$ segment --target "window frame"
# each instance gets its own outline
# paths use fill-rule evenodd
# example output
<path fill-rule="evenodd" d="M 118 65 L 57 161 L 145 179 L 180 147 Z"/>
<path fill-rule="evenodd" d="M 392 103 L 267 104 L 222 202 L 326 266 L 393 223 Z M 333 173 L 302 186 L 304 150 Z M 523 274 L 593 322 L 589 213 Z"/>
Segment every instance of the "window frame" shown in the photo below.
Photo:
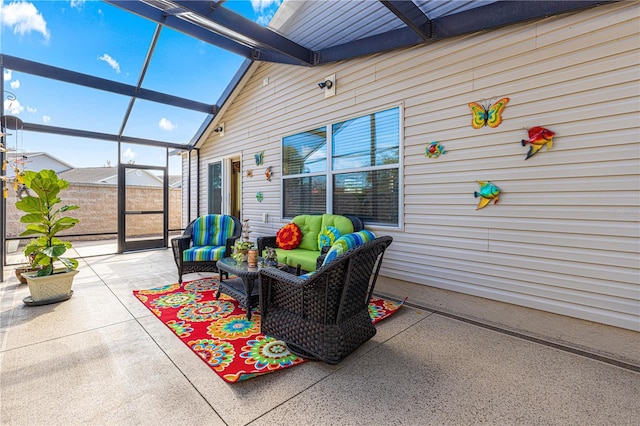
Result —
<path fill-rule="evenodd" d="M 283 172 L 280 182 L 280 220 L 289 220 L 293 217 L 285 216 L 284 207 L 284 180 L 303 177 L 325 176 L 326 184 L 326 212 L 333 213 L 334 183 L 334 176 L 342 174 L 366 172 L 377 170 L 398 169 L 398 224 L 387 224 L 378 222 L 366 223 L 370 227 L 379 227 L 387 229 L 403 229 L 404 223 L 404 128 L 404 103 L 400 102 L 373 109 L 366 110 L 345 118 L 311 126 L 306 129 L 284 135 L 280 139 L 280 157 L 281 170 L 284 170 L 284 141 L 287 137 L 324 127 L 326 132 L 326 170 L 319 172 L 302 173 L 286 175 Z M 333 125 L 388 110 L 398 108 L 398 160 L 397 164 L 371 166 L 356 168 L 333 170 Z"/>

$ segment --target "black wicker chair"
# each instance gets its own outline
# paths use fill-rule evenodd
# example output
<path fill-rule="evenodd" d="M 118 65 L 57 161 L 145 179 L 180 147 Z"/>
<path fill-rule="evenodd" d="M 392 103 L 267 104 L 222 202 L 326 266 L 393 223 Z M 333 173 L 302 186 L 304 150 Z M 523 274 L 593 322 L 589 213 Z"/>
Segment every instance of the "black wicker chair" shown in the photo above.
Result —
<path fill-rule="evenodd" d="M 184 231 L 182 236 L 173 238 L 171 241 L 174 259 L 178 269 L 179 279 L 179 283 L 182 283 L 182 276 L 185 274 L 199 272 L 218 272 L 217 263 L 217 259 L 212 261 L 183 261 L 183 252 L 191 247 L 193 240 L 192 235 L 194 223 L 199 219 L 197 218 L 188 224 Z M 227 216 L 233 220 L 234 226 L 232 237 L 226 239 L 226 245 L 225 252 L 221 257 L 226 257 L 231 255 L 235 242 L 241 235 L 242 229 L 242 225 L 239 219 L 232 216 Z"/>
<path fill-rule="evenodd" d="M 292 352 L 304 358 L 316 359 L 332 364 L 339 362 L 376 334 L 376 330 L 371 321 L 368 309 L 368 304 L 374 289 L 384 253 L 393 240 L 391 236 L 383 236 L 348 251 L 322 267 L 306 279 L 272 268 L 263 269 L 260 273 L 260 297 L 261 329 L 262 333 L 284 341 Z"/>

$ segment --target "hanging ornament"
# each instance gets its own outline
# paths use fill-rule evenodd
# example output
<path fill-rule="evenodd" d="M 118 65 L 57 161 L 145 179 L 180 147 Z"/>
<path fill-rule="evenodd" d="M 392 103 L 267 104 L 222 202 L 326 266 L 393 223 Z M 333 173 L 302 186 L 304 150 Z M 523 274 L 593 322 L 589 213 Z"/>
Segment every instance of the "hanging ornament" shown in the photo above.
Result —
<path fill-rule="evenodd" d="M 265 171 L 265 176 L 267 181 L 271 181 L 272 171 L 272 167 L 270 166 L 268 166 Z"/>
<path fill-rule="evenodd" d="M 0 150 L 5 153 L 12 151 L 16 151 L 14 158 L 5 158 L 2 164 L 2 171 L 6 171 L 8 164 L 12 166 L 15 176 L 11 179 L 11 177 L 3 177 L 3 197 L 7 199 L 8 193 L 8 181 L 13 180 L 13 187 L 17 194 L 21 194 L 20 185 L 24 185 L 24 170 L 26 162 L 26 157 L 18 155 L 17 151 L 22 145 L 22 141 L 24 124 L 20 118 L 8 115 L 0 117 L 0 129 L 2 133 L 1 137 Z M 15 149 L 8 146 L 9 136 L 14 136 Z M 15 100 L 15 95 L 9 93 L 6 98 L 11 102 Z M 13 130 L 15 133 L 7 133 L 6 130 Z"/>

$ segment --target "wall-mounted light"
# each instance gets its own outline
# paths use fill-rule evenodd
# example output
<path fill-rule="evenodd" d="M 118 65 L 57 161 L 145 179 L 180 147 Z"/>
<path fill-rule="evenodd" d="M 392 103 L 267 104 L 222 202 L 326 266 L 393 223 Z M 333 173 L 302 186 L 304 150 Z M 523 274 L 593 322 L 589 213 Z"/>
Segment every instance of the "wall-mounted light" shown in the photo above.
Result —
<path fill-rule="evenodd" d="M 224 136 L 224 123 L 220 123 L 217 127 L 213 129 L 214 132 L 219 134 L 219 136 Z"/>
<path fill-rule="evenodd" d="M 333 74 L 324 78 L 318 85 L 324 92 L 324 97 L 327 98 L 336 95 L 336 78 L 335 74 Z"/>

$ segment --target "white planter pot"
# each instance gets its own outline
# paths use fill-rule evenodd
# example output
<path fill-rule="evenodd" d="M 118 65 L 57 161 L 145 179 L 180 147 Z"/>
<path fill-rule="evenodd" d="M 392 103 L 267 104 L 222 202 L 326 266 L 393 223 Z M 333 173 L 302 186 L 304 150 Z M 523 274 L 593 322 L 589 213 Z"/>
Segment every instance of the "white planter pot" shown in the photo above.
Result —
<path fill-rule="evenodd" d="M 23 302 L 28 305 L 41 305 L 55 303 L 69 299 L 73 293 L 71 288 L 74 277 L 79 271 L 75 270 L 58 269 L 51 275 L 47 276 L 37 277 L 37 272 L 31 272 L 23 273 L 22 276 L 26 278 L 31 295 L 23 299 Z"/>

